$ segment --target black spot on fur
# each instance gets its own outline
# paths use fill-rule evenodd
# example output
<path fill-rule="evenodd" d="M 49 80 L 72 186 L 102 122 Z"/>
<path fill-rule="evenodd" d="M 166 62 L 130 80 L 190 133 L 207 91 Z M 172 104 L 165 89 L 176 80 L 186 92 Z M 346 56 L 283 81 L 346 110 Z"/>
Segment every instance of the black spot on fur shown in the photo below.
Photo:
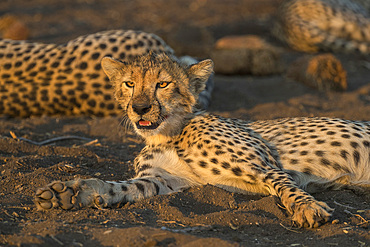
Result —
<path fill-rule="evenodd" d="M 56 68 L 59 66 L 59 62 L 55 62 L 51 64 L 51 67 Z"/>
<path fill-rule="evenodd" d="M 360 138 L 363 138 L 362 135 L 361 135 L 357 133 L 353 133 L 353 136 Z"/>
<path fill-rule="evenodd" d="M 239 167 L 235 167 L 231 169 L 233 173 L 237 176 L 241 176 L 242 175 L 242 171 Z"/>
<path fill-rule="evenodd" d="M 80 96 L 81 99 L 85 99 L 89 98 L 89 95 L 85 93 L 82 93 Z"/>
<path fill-rule="evenodd" d="M 12 64 L 8 63 L 7 63 L 3 65 L 3 68 L 6 69 L 10 69 L 12 66 Z"/>
<path fill-rule="evenodd" d="M 212 168 L 212 173 L 215 175 L 220 175 L 220 170 L 219 170 L 216 168 Z"/>
<path fill-rule="evenodd" d="M 220 155 L 226 153 L 224 151 L 218 150 L 214 153 L 217 155 Z"/>
<path fill-rule="evenodd" d="M 355 149 L 360 145 L 356 142 L 350 142 L 350 145 Z"/>
<path fill-rule="evenodd" d="M 91 58 L 95 60 L 99 58 L 100 57 L 100 53 L 98 52 L 94 53 L 91 55 Z"/>
<path fill-rule="evenodd" d="M 215 164 L 218 164 L 218 160 L 214 158 L 213 157 L 210 161 Z"/>
<path fill-rule="evenodd" d="M 81 62 L 79 66 L 80 69 L 85 70 L 87 67 L 88 66 L 86 62 Z"/>
<path fill-rule="evenodd" d="M 334 141 L 330 143 L 333 147 L 334 146 L 338 147 L 342 145 L 340 142 Z"/>
<path fill-rule="evenodd" d="M 331 164 L 329 160 L 325 159 L 321 159 L 320 161 L 322 165 L 329 166 Z"/>
<path fill-rule="evenodd" d="M 185 159 L 184 161 L 187 163 L 192 163 L 194 161 L 191 159 Z"/>
<path fill-rule="evenodd" d="M 202 168 L 206 168 L 207 167 L 207 163 L 204 161 L 199 161 L 198 165 L 199 163 L 199 167 L 200 165 Z"/>
<path fill-rule="evenodd" d="M 290 161 L 290 165 L 291 164 L 293 165 L 298 164 L 298 160 L 296 159 L 291 159 Z"/>
<path fill-rule="evenodd" d="M 315 155 L 317 155 L 319 157 L 323 157 L 324 155 L 324 151 L 318 150 L 319 151 L 315 151 Z"/>
<path fill-rule="evenodd" d="M 222 165 L 221 166 L 225 169 L 229 169 L 231 167 L 229 163 L 227 162 L 222 162 Z"/>

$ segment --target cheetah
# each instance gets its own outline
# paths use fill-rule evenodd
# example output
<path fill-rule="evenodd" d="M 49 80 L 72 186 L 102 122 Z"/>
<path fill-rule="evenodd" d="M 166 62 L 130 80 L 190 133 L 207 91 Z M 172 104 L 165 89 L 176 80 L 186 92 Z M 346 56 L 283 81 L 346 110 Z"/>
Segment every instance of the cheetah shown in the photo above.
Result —
<path fill-rule="evenodd" d="M 117 115 L 122 111 L 112 96 L 113 96 L 112 86 L 101 68 L 100 61 L 104 56 L 113 56 L 125 61 L 137 56 L 142 55 L 150 51 L 159 52 L 174 53 L 173 49 L 166 44 L 163 40 L 154 34 L 131 30 L 110 30 L 79 37 L 62 45 L 35 43 L 28 41 L 18 41 L 7 39 L 0 39 L 0 114 L 12 117 L 24 117 L 46 115 L 89 115 L 100 116 Z M 213 86 L 213 81 L 209 80 L 207 87 L 199 99 L 199 108 L 206 108 L 210 101 L 210 96 Z M 185 62 L 194 62 L 191 58 L 187 58 Z"/>
<path fill-rule="evenodd" d="M 115 87 L 115 97 L 120 104 L 125 118 L 138 135 L 145 139 L 146 145 L 135 159 L 136 178 L 126 181 L 103 181 L 95 178 L 66 181 L 55 181 L 46 186 L 36 190 L 35 203 L 38 209 L 45 210 L 54 208 L 71 209 L 78 209 L 86 207 L 108 208 L 121 203 L 137 201 L 148 197 L 182 191 L 190 187 L 208 184 L 214 185 L 233 192 L 246 193 L 255 193 L 278 196 L 296 224 L 306 227 L 316 227 L 328 220 L 333 210 L 324 202 L 317 201 L 310 193 L 326 189 L 338 189 L 346 187 L 357 187 L 365 191 L 370 187 L 370 122 L 365 122 L 323 118 L 295 118 L 255 122 L 219 117 L 194 108 L 199 93 L 203 91 L 207 80 L 213 71 L 213 63 L 210 59 L 188 66 L 179 63 L 169 55 L 150 53 L 128 62 L 122 62 L 109 57 L 103 58 L 101 66 Z"/>
<path fill-rule="evenodd" d="M 312 53 L 322 50 L 331 51 L 340 51 L 344 52 L 349 51 L 357 51 L 364 54 L 370 54 L 370 13 L 365 9 L 367 0 L 359 0 L 355 1 L 347 0 L 285 0 L 279 8 L 277 15 L 276 22 L 273 29 L 273 34 L 294 49 L 300 51 Z"/>

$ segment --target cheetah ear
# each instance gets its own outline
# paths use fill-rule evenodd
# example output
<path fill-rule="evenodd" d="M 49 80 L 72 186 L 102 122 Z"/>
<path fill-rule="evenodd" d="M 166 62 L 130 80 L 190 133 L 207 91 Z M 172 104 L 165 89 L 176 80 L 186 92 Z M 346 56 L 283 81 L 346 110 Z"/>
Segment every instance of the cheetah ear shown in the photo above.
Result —
<path fill-rule="evenodd" d="M 110 57 L 104 57 L 101 62 L 101 65 L 105 73 L 112 82 L 122 75 L 121 70 L 122 72 L 122 69 L 125 64 L 126 63 L 121 62 Z"/>
<path fill-rule="evenodd" d="M 213 61 L 209 59 L 208 59 L 192 65 L 187 69 L 187 71 L 189 75 L 190 88 L 194 94 L 195 93 L 197 95 L 204 90 L 206 86 L 206 82 L 213 72 Z"/>

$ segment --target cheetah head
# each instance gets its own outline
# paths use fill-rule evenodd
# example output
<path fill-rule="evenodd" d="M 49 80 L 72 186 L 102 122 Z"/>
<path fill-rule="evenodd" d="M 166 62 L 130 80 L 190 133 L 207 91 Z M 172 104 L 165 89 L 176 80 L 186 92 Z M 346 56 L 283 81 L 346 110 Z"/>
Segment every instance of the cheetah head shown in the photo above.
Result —
<path fill-rule="evenodd" d="M 177 134 L 182 127 L 187 117 L 193 113 L 193 109 L 198 97 L 199 93 L 205 89 L 205 84 L 213 70 L 213 62 L 210 60 L 205 60 L 189 66 L 183 65 L 178 62 L 172 57 L 164 53 L 160 54 L 149 53 L 149 54 L 137 58 L 129 62 L 122 62 L 108 57 L 102 58 L 102 67 L 105 72 L 115 87 L 115 97 L 122 107 L 126 116 L 130 121 L 137 133 L 145 138 L 159 134 L 167 136 Z"/>

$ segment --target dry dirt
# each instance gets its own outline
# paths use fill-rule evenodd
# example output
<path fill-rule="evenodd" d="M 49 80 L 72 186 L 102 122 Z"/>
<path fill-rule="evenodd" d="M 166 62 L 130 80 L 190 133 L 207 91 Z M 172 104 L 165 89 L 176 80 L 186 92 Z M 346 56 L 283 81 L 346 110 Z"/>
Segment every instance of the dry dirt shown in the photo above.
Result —
<path fill-rule="evenodd" d="M 330 222 L 316 229 L 298 229 L 293 227 L 288 214 L 280 207 L 278 198 L 234 194 L 212 186 L 197 187 L 184 192 L 150 198 L 118 208 L 105 210 L 89 209 L 74 211 L 53 210 L 46 212 L 36 211 L 32 200 L 36 188 L 55 180 L 96 177 L 109 180 L 124 180 L 133 176 L 132 160 L 143 145 L 135 135 L 120 129 L 120 117 L 101 118 L 52 116 L 24 119 L 10 119 L 3 116 L 0 120 L 0 245 L 31 246 L 351 246 L 369 246 L 370 201 L 349 191 L 319 193 L 314 196 L 336 209 Z M 122 1 L 118 0 L 61 0 L 57 1 L 41 0 L 1 0 L 0 5 L 0 14 L 14 14 L 26 23 L 30 30 L 32 40 L 61 43 L 80 35 L 108 29 L 138 29 L 158 33 L 173 46 L 179 55 L 186 54 L 201 57 L 207 57 L 214 41 L 219 37 L 232 34 L 257 34 L 275 43 L 268 31 L 271 24 L 271 18 L 279 1 L 269 0 L 258 1 L 218 0 L 179 0 L 175 1 L 155 0 Z M 320 93 L 301 84 L 288 80 L 282 75 L 264 77 L 215 75 L 216 85 L 209 111 L 225 116 L 256 120 L 294 116 L 327 116 L 370 121 L 370 70 L 366 68 L 370 58 L 353 55 L 338 55 L 348 74 L 349 89 L 343 93 Z M 79 136 L 98 141 L 67 139 L 39 145 L 12 138 L 11 134 L 34 141 L 41 141 L 56 137 Z M 285 48 L 284 61 L 288 63 L 302 55 Z"/>

